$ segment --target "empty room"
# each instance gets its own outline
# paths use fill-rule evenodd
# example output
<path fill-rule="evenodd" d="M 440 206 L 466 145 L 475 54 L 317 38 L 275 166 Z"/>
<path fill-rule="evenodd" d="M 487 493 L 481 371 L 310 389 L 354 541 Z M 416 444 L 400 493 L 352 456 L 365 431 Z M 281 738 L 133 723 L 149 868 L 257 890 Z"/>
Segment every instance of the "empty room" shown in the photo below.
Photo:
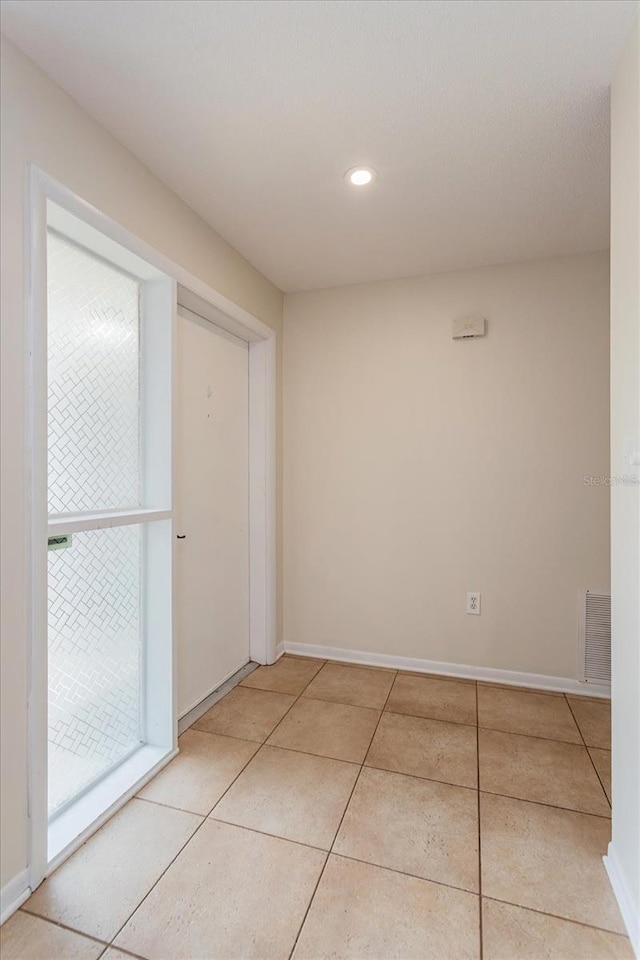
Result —
<path fill-rule="evenodd" d="M 640 37 L 638 0 L 1 0 L 1 957 L 16 960 L 640 960 Z"/>

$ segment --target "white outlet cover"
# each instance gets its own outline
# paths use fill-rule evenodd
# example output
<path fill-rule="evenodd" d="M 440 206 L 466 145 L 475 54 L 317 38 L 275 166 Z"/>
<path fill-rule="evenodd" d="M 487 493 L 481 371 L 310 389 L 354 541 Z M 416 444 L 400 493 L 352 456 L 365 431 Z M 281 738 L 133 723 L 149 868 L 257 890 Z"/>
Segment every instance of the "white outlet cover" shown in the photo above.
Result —
<path fill-rule="evenodd" d="M 481 611 L 481 596 L 480 592 L 467 592 L 467 606 L 466 613 L 472 615 L 480 615 Z"/>

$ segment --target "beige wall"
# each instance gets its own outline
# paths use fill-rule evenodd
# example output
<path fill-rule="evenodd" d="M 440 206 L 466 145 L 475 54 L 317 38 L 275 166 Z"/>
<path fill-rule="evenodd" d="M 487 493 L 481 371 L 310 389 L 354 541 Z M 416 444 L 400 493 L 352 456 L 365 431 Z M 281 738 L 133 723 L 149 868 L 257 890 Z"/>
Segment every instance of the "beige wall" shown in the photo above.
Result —
<path fill-rule="evenodd" d="M 576 676 L 578 588 L 609 589 L 609 498 L 606 486 L 585 486 L 582 476 L 608 474 L 609 392 L 608 256 L 606 252 L 431 276 L 286 295 L 284 330 L 284 640 L 571 678 Z M 472 314 L 488 317 L 488 336 L 475 341 L 452 341 L 451 319 Z M 482 591 L 482 616 L 465 615 L 466 591 Z"/>
<path fill-rule="evenodd" d="M 611 475 L 633 477 L 636 481 L 614 486 L 611 493 L 612 579 L 612 781 L 613 817 L 609 867 L 613 866 L 619 886 L 617 890 L 634 943 L 636 955 L 640 957 L 640 540 L 640 470 L 630 464 L 628 454 L 633 450 L 640 452 L 640 54 L 638 20 L 620 58 L 612 88 L 611 297 Z M 630 915 L 635 905 L 635 922 Z"/>
<path fill-rule="evenodd" d="M 23 295 L 23 234 L 25 165 L 31 161 L 182 266 L 279 331 L 281 327 L 282 294 L 258 272 L 22 54 L 3 38 L 2 55 L 2 496 L 2 873 L 0 884 L 4 885 L 27 866 L 27 776 L 26 753 L 27 654 L 26 498 L 25 395 L 25 315 Z"/>

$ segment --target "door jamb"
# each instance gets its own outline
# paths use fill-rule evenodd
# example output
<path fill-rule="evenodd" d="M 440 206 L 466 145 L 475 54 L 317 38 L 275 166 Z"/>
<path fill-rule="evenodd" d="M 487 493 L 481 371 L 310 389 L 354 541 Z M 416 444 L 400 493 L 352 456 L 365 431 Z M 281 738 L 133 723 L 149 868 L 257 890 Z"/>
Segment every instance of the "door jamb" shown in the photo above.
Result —
<path fill-rule="evenodd" d="M 264 665 L 276 660 L 276 334 L 274 330 L 71 191 L 33 164 L 28 164 L 25 236 L 26 258 L 27 350 L 29 491 L 28 502 L 30 532 L 28 549 L 29 577 L 28 752 L 29 886 L 33 891 L 47 874 L 46 762 L 42 762 L 47 733 L 47 707 L 46 634 L 46 554 L 43 567 L 41 546 L 47 530 L 41 504 L 46 503 L 47 475 L 46 440 L 46 375 L 46 345 L 40 337 L 46 304 L 46 205 L 48 199 L 98 230 L 174 279 L 178 302 L 216 324 L 249 343 L 249 479 L 250 659 Z"/>

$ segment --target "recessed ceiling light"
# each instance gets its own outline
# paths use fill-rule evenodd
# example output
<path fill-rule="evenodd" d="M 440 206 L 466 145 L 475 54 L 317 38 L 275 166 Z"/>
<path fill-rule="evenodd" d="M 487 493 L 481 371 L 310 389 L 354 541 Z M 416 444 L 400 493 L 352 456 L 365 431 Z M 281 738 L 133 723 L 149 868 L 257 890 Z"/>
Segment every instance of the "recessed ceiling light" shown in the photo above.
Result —
<path fill-rule="evenodd" d="M 353 167 L 348 170 L 345 175 L 345 179 L 351 184 L 358 187 L 367 185 L 373 182 L 377 178 L 377 173 L 373 168 L 367 167 Z"/>

